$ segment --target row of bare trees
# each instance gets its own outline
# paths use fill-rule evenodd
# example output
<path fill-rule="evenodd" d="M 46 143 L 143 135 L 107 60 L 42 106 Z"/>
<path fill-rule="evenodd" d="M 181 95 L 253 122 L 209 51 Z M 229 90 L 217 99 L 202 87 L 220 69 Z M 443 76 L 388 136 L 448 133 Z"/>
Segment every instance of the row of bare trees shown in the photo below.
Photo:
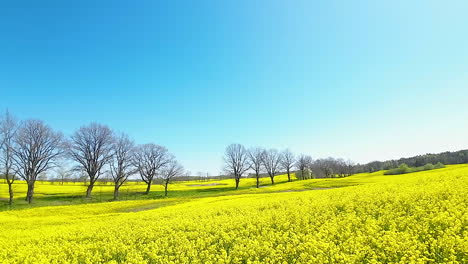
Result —
<path fill-rule="evenodd" d="M 161 179 L 164 186 L 166 196 L 169 183 L 176 177 L 183 175 L 184 169 L 166 148 L 152 143 L 140 145 L 136 145 L 126 134 L 117 134 L 105 125 L 94 123 L 82 127 L 75 131 L 70 138 L 64 138 L 61 132 L 57 132 L 40 120 L 27 120 L 19 123 L 8 111 L 0 117 L 0 173 L 6 180 L 9 190 L 9 202 L 12 203 L 14 197 L 12 185 L 17 178 L 24 180 L 27 184 L 26 202 L 31 203 L 33 199 L 35 183 L 40 175 L 57 166 L 59 162 L 64 160 L 71 161 L 74 165 L 73 170 L 86 174 L 89 182 L 86 192 L 86 198 L 91 197 L 93 187 L 103 174 L 109 174 L 114 181 L 114 199 L 118 200 L 120 187 L 133 175 L 138 174 L 147 185 L 145 194 L 149 194 L 151 186 L 156 178 Z"/>
<path fill-rule="evenodd" d="M 13 116 L 7 111 L 0 119 L 0 172 L 4 177 L 8 185 L 9 193 L 9 204 L 13 202 L 14 195 L 13 190 L 13 184 L 18 176 L 26 182 L 27 188 L 26 200 L 31 204 L 34 193 L 35 184 L 39 176 L 53 167 L 55 162 L 65 153 L 65 147 L 62 134 L 54 131 L 40 120 L 29 120 L 19 124 Z"/>
<path fill-rule="evenodd" d="M 248 171 L 252 171 L 255 175 L 257 189 L 260 184 L 260 176 L 266 173 L 270 178 L 272 184 L 274 184 L 274 177 L 281 171 L 286 171 L 288 177 L 288 181 L 291 181 L 291 176 L 292 170 L 296 164 L 296 159 L 293 153 L 288 150 L 285 150 L 281 152 L 275 149 L 265 149 L 258 147 L 247 149 L 242 144 L 231 144 L 225 149 L 224 162 L 225 166 L 224 168 L 225 172 L 233 176 L 236 183 L 236 189 L 238 188 L 241 177 Z"/>
<path fill-rule="evenodd" d="M 336 159 L 332 158 L 313 160 L 311 156 L 303 154 L 296 156 L 288 149 L 281 152 L 275 149 L 266 149 L 258 147 L 247 149 L 242 144 L 232 144 L 226 147 L 224 158 L 224 169 L 226 173 L 234 177 L 236 185 L 236 189 L 238 189 L 240 181 L 243 175 L 250 171 L 255 175 L 257 189 L 260 185 L 260 175 L 267 174 L 274 185 L 274 177 L 280 173 L 285 172 L 290 183 L 292 173 L 295 172 L 298 179 L 308 179 L 313 177 L 331 177 L 338 176 L 342 177 L 351 175 L 353 172 L 353 162 L 340 159 Z"/>
<path fill-rule="evenodd" d="M 310 168 L 312 172 L 315 176 L 319 178 L 340 177 L 351 176 L 354 172 L 355 166 L 353 162 L 338 158 L 338 159 L 333 158 L 329 157 L 329 158 L 315 160 L 310 164 Z"/>

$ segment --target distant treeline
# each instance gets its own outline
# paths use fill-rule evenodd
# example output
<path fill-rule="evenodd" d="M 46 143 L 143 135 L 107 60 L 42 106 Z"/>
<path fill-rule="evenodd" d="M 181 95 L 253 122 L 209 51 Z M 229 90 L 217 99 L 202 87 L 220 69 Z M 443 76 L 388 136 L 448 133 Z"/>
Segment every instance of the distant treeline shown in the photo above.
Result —
<path fill-rule="evenodd" d="M 405 163 L 401 164 L 398 168 L 388 170 L 383 174 L 387 175 L 394 175 L 410 173 L 415 172 L 431 170 L 436 169 L 444 168 L 446 166 L 445 165 L 439 162 L 436 164 L 429 163 L 423 166 L 415 167 L 410 167 L 406 164 Z"/>
<path fill-rule="evenodd" d="M 459 164 L 468 163 L 468 150 L 459 150 L 461 151 L 449 152 L 449 151 L 436 154 L 430 154 L 420 155 L 412 157 L 407 158 L 403 158 L 396 160 L 379 161 L 375 161 L 365 164 L 359 164 L 355 165 L 354 170 L 356 173 L 367 172 L 373 172 L 381 170 L 389 170 L 398 168 L 400 165 L 405 164 L 410 167 L 419 167 L 423 166 L 427 164 L 434 164 L 441 163 L 446 165 L 455 164 Z"/>

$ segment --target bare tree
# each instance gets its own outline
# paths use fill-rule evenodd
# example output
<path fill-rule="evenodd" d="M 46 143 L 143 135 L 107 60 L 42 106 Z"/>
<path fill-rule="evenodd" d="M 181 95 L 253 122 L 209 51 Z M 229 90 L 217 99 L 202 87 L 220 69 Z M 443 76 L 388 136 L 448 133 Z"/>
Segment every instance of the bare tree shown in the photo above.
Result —
<path fill-rule="evenodd" d="M 272 184 L 274 184 L 274 178 L 279 168 L 280 163 L 281 159 L 281 155 L 279 153 L 276 149 L 272 149 L 264 151 L 263 158 L 263 165 L 271 180 Z"/>
<path fill-rule="evenodd" d="M 303 180 L 305 179 L 304 174 L 306 169 L 310 167 L 312 162 L 312 158 L 311 157 L 307 155 L 301 154 L 297 159 L 296 164 L 295 164 L 297 169 L 301 171 L 301 179 Z"/>
<path fill-rule="evenodd" d="M 64 164 L 60 163 L 61 164 L 57 164 L 55 170 L 54 170 L 57 176 L 57 179 L 60 180 L 62 186 L 64 184 L 65 180 L 70 180 L 72 176 L 72 172 L 68 169 L 66 168 Z"/>
<path fill-rule="evenodd" d="M 330 157 L 325 159 L 318 159 L 312 163 L 311 169 L 313 170 L 315 176 L 321 178 L 339 177 L 343 177 L 351 175 L 353 171 L 354 165 L 351 161 L 346 161 L 340 158 L 334 158 Z"/>
<path fill-rule="evenodd" d="M 353 161 L 349 160 L 347 160 L 346 163 L 346 176 L 351 176 L 354 172 L 355 163 Z"/>
<path fill-rule="evenodd" d="M 55 162 L 63 152 L 63 137 L 61 133 L 54 132 L 51 128 L 39 120 L 28 120 L 20 126 L 15 137 L 15 147 L 13 150 L 13 159 L 16 173 L 27 183 L 28 187 L 26 198 L 27 203 L 31 203 L 33 199 L 34 189 L 35 183 L 39 175 L 43 174 L 48 170 L 53 167 Z"/>
<path fill-rule="evenodd" d="M 239 144 L 231 144 L 226 148 L 224 157 L 225 169 L 226 172 L 234 176 L 236 185 L 236 189 L 238 189 L 239 183 L 242 176 L 249 168 L 248 155 L 246 150 L 243 145 Z"/>
<path fill-rule="evenodd" d="M 204 177 L 204 173 L 200 171 L 197 172 L 198 179 L 199 181 L 203 181 Z"/>
<path fill-rule="evenodd" d="M 83 182 L 83 185 L 86 186 L 87 186 L 87 181 L 88 177 L 86 172 L 82 171 L 78 171 L 78 172 L 75 177 L 75 185 L 77 181 L 79 182 Z"/>
<path fill-rule="evenodd" d="M 335 165 L 337 169 L 337 171 L 339 175 L 339 177 L 345 177 L 347 173 L 347 165 L 345 160 L 341 158 L 337 158 L 339 159 L 335 159 Z"/>
<path fill-rule="evenodd" d="M 295 163 L 295 157 L 293 153 L 287 149 L 281 153 L 281 158 L 280 162 L 282 169 L 286 170 L 287 172 L 288 178 L 288 182 L 291 182 L 290 172 L 293 167 Z"/>
<path fill-rule="evenodd" d="M 86 173 L 89 178 L 89 184 L 86 193 L 86 197 L 90 198 L 95 183 L 99 178 L 101 176 L 103 167 L 110 162 L 112 155 L 113 131 L 109 127 L 95 123 L 91 123 L 90 125 L 81 127 L 76 131 L 74 132 L 68 145 L 68 152 L 73 160 L 78 163 L 77 169 Z"/>
<path fill-rule="evenodd" d="M 37 176 L 37 181 L 41 181 L 43 182 L 48 180 L 49 179 L 49 175 L 45 172 L 41 173 Z M 54 167 L 56 166 L 54 163 Z"/>
<path fill-rule="evenodd" d="M 147 188 L 145 194 L 149 194 L 151 187 L 152 183 L 160 169 L 167 164 L 170 160 L 171 156 L 168 151 L 165 147 L 151 143 L 138 146 L 135 153 L 134 162 L 142 180 L 147 184 Z"/>
<path fill-rule="evenodd" d="M 327 157 L 329 158 L 322 159 L 318 159 L 312 163 L 312 169 L 313 171 L 315 176 L 321 178 L 325 178 L 334 177 L 336 173 L 337 175 L 339 172 L 339 167 L 338 165 L 332 157 Z"/>
<path fill-rule="evenodd" d="M 254 171 L 256 178 L 256 187 L 259 188 L 260 183 L 259 179 L 262 172 L 263 166 L 263 159 L 264 149 L 258 147 L 254 147 L 249 149 L 248 154 L 250 168 Z"/>
<path fill-rule="evenodd" d="M 181 176 L 184 174 L 184 170 L 182 166 L 174 159 L 171 159 L 164 167 L 160 175 L 163 182 L 163 184 L 165 191 L 165 196 L 167 196 L 169 183 L 176 177 Z"/>
<path fill-rule="evenodd" d="M 109 164 L 110 168 L 110 173 L 114 183 L 114 200 L 118 200 L 119 196 L 119 190 L 122 185 L 127 181 L 128 177 L 136 172 L 133 161 L 134 156 L 135 146 L 134 142 L 126 135 L 122 134 L 115 139 L 115 141 L 112 145 L 112 158 Z"/>
<path fill-rule="evenodd" d="M 14 196 L 13 189 L 13 184 L 16 178 L 13 172 L 13 156 L 14 140 L 18 126 L 16 121 L 14 117 L 7 111 L 0 121 L 0 173 L 3 174 L 7 183 L 9 192 L 9 204 L 12 205 Z"/>

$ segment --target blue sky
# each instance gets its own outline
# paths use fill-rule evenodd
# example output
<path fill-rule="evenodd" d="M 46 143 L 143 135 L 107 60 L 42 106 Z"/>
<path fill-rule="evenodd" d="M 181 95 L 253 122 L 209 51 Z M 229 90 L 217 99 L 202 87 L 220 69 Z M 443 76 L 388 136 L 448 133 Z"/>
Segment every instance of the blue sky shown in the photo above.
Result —
<path fill-rule="evenodd" d="M 307 153 L 316 158 L 331 156 L 348 158 L 357 162 L 387 159 L 424 153 L 467 148 L 468 138 L 468 3 L 464 1 L 173 1 L 5 1 L 0 4 L 0 109 L 8 109 L 21 119 L 39 118 L 68 135 L 80 126 L 94 121 L 106 124 L 133 137 L 137 143 L 154 142 L 168 147 L 193 174 L 199 171 L 216 174 L 221 170 L 223 149 L 230 143 L 238 142 L 248 146 L 261 146 L 282 149 L 289 147 L 294 153 Z"/>

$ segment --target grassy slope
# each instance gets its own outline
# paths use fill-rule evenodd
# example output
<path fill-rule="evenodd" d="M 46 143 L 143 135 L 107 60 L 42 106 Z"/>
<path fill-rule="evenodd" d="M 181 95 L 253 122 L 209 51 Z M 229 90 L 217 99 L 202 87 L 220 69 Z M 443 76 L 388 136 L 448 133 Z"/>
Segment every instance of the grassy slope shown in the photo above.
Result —
<path fill-rule="evenodd" d="M 257 193 L 288 192 L 326 189 L 368 184 L 373 183 L 386 182 L 388 179 L 401 181 L 420 175 L 417 173 L 402 175 L 383 175 L 384 171 L 372 173 L 363 173 L 343 178 L 315 179 L 305 180 L 298 180 L 292 175 L 293 182 L 287 182 L 287 175 L 279 175 L 275 177 L 275 185 L 271 185 L 269 177 L 261 178 L 261 188 L 255 188 L 255 179 L 251 178 L 246 179 L 242 179 L 238 190 L 236 190 L 234 180 L 230 179 L 221 180 L 199 181 L 176 182 L 170 185 L 169 190 L 169 197 L 163 197 L 164 190 L 162 185 L 154 184 L 150 195 L 145 195 L 141 194 L 147 189 L 145 184 L 132 182 L 121 187 L 121 201 L 134 200 L 151 200 L 148 202 L 142 202 L 152 204 L 157 199 L 165 199 L 177 198 L 177 200 L 190 200 L 196 198 Z M 112 201 L 113 195 L 113 187 L 110 182 L 106 185 L 96 185 L 93 191 L 93 198 L 89 199 L 83 198 L 87 187 L 82 183 L 66 183 L 62 185 L 58 183 L 52 184 L 49 182 L 37 182 L 35 190 L 35 199 L 34 204 L 28 205 L 24 200 L 27 188 L 25 182 L 21 181 L 16 181 L 14 185 L 15 197 L 15 203 L 13 207 L 9 207 L 7 203 L 8 189 L 6 183 L 0 183 L 0 211 L 14 209 L 25 209 L 35 207 L 65 205 L 71 205 L 91 203 L 107 202 Z M 467 165 L 450 166 L 442 171 L 458 170 Z M 217 185 L 208 186 L 213 183 Z M 437 173 L 440 170 L 433 170 Z"/>
<path fill-rule="evenodd" d="M 338 179 L 322 179 L 302 181 L 295 181 L 288 184 L 286 175 L 279 175 L 275 177 L 275 185 L 272 186 L 269 177 L 261 178 L 261 188 L 255 188 L 255 178 L 242 179 L 240 185 L 239 190 L 235 190 L 235 185 L 233 179 L 202 181 L 178 182 L 169 185 L 169 198 L 195 198 L 224 195 L 234 195 L 249 193 L 261 193 L 294 190 L 304 190 L 311 189 L 341 187 L 362 184 L 368 182 L 365 178 L 370 176 L 363 174 L 365 176 L 356 175 L 351 177 Z M 14 185 L 15 199 L 14 205 L 11 209 L 7 204 L 8 190 L 6 183 L 0 183 L 0 211 L 12 209 L 22 209 L 41 206 L 63 205 L 91 203 L 111 201 L 113 197 L 113 187 L 110 183 L 106 185 L 98 185 L 94 187 L 92 200 L 83 198 L 87 187 L 82 183 L 66 183 L 62 185 L 58 183 L 53 184 L 49 182 L 37 182 L 35 189 L 35 199 L 34 204 L 28 205 L 24 200 L 27 187 L 25 183 L 21 181 L 16 181 Z M 142 200 L 163 198 L 163 186 L 156 184 L 153 185 L 151 195 L 145 195 L 141 194 L 146 190 L 146 185 L 139 183 L 131 183 L 121 187 L 120 196 L 122 200 Z M 213 183 L 217 185 L 207 186 L 199 186 Z M 291 178 L 295 180 L 294 173 Z M 380 172 L 375 175 L 383 174 Z"/>
<path fill-rule="evenodd" d="M 323 263 L 384 262 L 408 262 L 412 261 L 431 262 L 467 261 L 468 244 L 467 181 L 468 165 L 457 165 L 443 169 L 395 176 L 385 176 L 381 173 L 363 174 L 341 179 L 322 179 L 291 182 L 258 189 L 249 187 L 250 183 L 245 180 L 242 190 L 232 191 L 232 181 L 219 181 L 229 185 L 204 187 L 195 187 L 182 183 L 172 186 L 174 197 L 166 199 L 128 201 L 96 204 L 46 207 L 0 212 L 0 230 L 8 230 L 0 233 L 0 248 L 11 248 L 0 252 L 0 262 L 18 262 L 43 260 L 45 264 L 52 261 L 93 262 L 120 261 L 142 263 L 149 261 L 154 263 L 171 261 L 180 262 L 274 262 L 278 261 Z M 303 191 L 309 189 L 337 187 L 350 186 L 345 188 Z M 193 199 L 202 193 L 205 198 Z"/>
<path fill-rule="evenodd" d="M 235 190 L 235 185 L 233 179 L 220 180 L 181 182 L 176 182 L 169 186 L 169 198 L 189 198 L 187 199 L 225 195 L 236 195 L 250 193 L 262 193 L 288 191 L 300 191 L 314 189 L 343 187 L 377 182 L 384 180 L 388 177 L 381 171 L 374 173 L 363 173 L 344 178 L 324 179 L 314 179 L 303 181 L 295 181 L 288 183 L 286 175 L 280 175 L 275 177 L 275 185 L 272 186 L 269 177 L 261 178 L 260 182 L 261 188 L 255 188 L 255 179 L 251 178 L 241 180 L 239 190 Z M 15 201 L 13 207 L 8 206 L 7 200 L 8 194 L 8 187 L 4 182 L 0 182 L 0 211 L 15 209 L 23 209 L 44 206 L 73 205 L 87 203 L 95 203 L 112 201 L 113 197 L 113 187 L 111 183 L 104 185 L 95 185 L 93 192 L 93 198 L 89 199 L 83 198 L 87 187 L 82 183 L 66 183 L 62 185 L 58 183 L 53 184 L 49 182 L 37 182 L 35 190 L 35 199 L 32 205 L 27 204 L 24 200 L 27 188 L 25 182 L 21 181 L 16 181 L 14 185 Z M 151 195 L 142 195 L 146 188 L 145 184 L 132 182 L 121 187 L 120 196 L 120 200 L 151 200 L 163 198 L 163 185 L 153 184 Z M 197 186 L 213 183 L 218 185 L 206 186 Z M 291 179 L 296 180 L 294 174 Z M 458 166 L 449 166 L 453 168 Z"/>
<path fill-rule="evenodd" d="M 106 185 L 100 184 L 95 186 L 93 190 L 93 197 L 91 200 L 83 198 L 87 187 L 82 183 L 64 183 L 64 185 L 57 183 L 53 184 L 49 182 L 37 182 L 35 190 L 35 198 L 34 205 L 27 205 L 24 199 L 26 193 L 27 187 L 23 181 L 18 181 L 14 184 L 15 202 L 14 208 L 27 208 L 33 206 L 62 205 L 101 202 L 110 201 L 113 197 L 113 185 L 110 183 Z M 206 181 L 176 182 L 169 185 L 169 197 L 209 196 L 236 190 L 234 189 L 234 180 L 222 180 L 218 181 Z M 163 198 L 164 190 L 162 185 L 154 184 L 150 195 L 142 195 L 146 188 L 145 183 L 136 183 L 132 182 L 121 187 L 120 194 L 121 200 L 134 200 Z M 8 189 L 6 184 L 0 182 L 0 210 L 9 209 L 6 200 L 8 196 Z M 246 189 L 254 186 L 254 179 L 242 179 L 240 189 Z M 279 183 L 286 182 L 286 176 L 282 175 L 277 177 Z M 268 185 L 270 179 L 262 178 L 262 185 Z M 197 186 L 212 183 L 216 183 L 220 185 L 206 186 Z"/>

